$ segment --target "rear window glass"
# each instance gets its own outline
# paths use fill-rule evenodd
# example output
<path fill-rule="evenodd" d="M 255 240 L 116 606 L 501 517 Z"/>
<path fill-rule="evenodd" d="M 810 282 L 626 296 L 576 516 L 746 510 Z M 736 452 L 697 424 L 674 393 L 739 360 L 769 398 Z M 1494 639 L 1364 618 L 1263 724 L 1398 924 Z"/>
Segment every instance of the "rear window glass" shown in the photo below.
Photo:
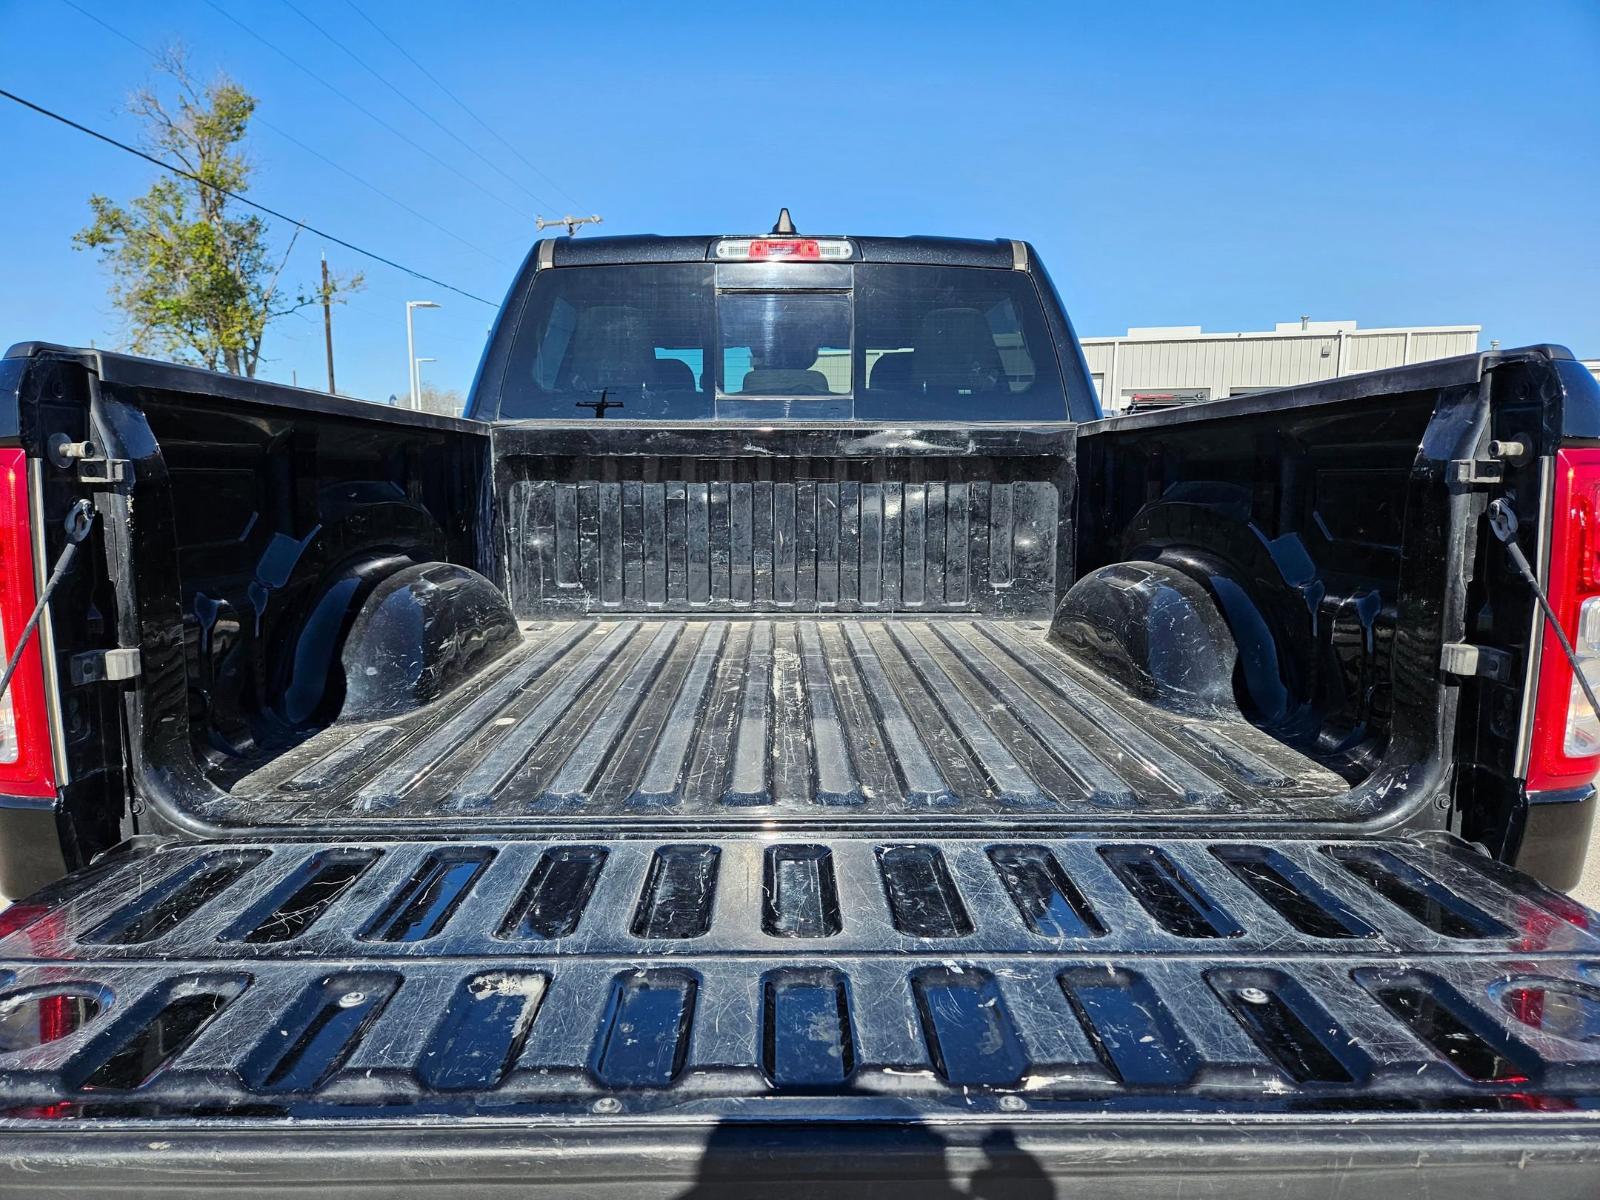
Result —
<path fill-rule="evenodd" d="M 1017 271 L 902 266 L 875 266 L 856 272 L 857 338 L 867 374 L 866 394 L 876 415 L 912 415 L 920 401 L 929 413 L 948 419 L 1061 419 L 1066 411 L 1050 338 L 1031 279 Z M 996 409 L 1000 415 L 984 415 L 983 409 Z"/>
<path fill-rule="evenodd" d="M 710 268 L 630 266 L 539 273 L 533 295 L 531 379 L 518 381 L 536 410 L 503 415 L 564 417 L 585 415 L 575 402 L 593 400 L 604 390 L 609 402 L 624 404 L 624 416 L 664 416 L 674 394 L 694 404 L 704 374 L 706 315 L 712 295 Z M 525 321 L 520 340 L 529 342 L 529 323 Z M 554 280 L 559 286 L 538 286 Z M 628 411 L 653 407 L 656 411 Z"/>
<path fill-rule="evenodd" d="M 732 271 L 720 276 L 714 263 L 557 268 L 539 272 L 514 344 L 499 411 L 501 419 L 588 417 L 603 396 L 609 417 L 625 419 L 806 419 L 1018 421 L 1065 419 L 1066 404 L 1050 335 L 1032 279 L 1021 271 L 865 263 L 809 275 L 807 266 L 782 267 L 781 285 L 760 286 Z"/>
<path fill-rule="evenodd" d="M 763 397 L 849 395 L 851 391 L 851 302 L 848 292 L 723 292 L 718 299 L 718 327 L 722 366 L 721 389 L 724 394 Z"/>

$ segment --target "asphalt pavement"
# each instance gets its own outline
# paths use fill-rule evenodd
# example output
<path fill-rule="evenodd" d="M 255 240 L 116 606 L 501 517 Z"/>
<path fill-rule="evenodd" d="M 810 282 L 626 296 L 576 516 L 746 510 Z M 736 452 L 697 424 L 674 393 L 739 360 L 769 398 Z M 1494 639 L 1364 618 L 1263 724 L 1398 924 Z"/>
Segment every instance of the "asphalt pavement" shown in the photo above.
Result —
<path fill-rule="evenodd" d="M 1597 820 L 1591 833 L 1587 854 L 1585 874 L 1571 894 L 1592 909 L 1600 910 L 1600 820 Z"/>

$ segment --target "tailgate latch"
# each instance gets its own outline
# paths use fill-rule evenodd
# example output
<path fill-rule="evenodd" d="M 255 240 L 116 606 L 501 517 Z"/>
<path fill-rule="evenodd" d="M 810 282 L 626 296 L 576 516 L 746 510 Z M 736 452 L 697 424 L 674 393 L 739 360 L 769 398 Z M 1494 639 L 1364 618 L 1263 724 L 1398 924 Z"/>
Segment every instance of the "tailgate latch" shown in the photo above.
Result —
<path fill-rule="evenodd" d="M 119 484 L 127 481 L 130 467 L 128 460 L 114 458 L 103 454 L 93 441 L 73 441 L 66 433 L 55 433 L 49 440 L 47 449 L 52 462 L 65 470 L 76 464 L 79 481 L 85 484 Z"/>
<path fill-rule="evenodd" d="M 106 681 L 120 681 L 136 677 L 141 671 L 141 657 L 139 648 L 119 648 L 78 653 L 70 659 L 70 677 L 74 686 Z"/>
<path fill-rule="evenodd" d="M 1440 664 L 1443 672 L 1460 677 L 1483 677 L 1498 682 L 1510 682 L 1512 670 L 1512 656 L 1503 650 L 1463 643 L 1447 643 L 1442 646 Z"/>
<path fill-rule="evenodd" d="M 1468 485 L 1486 485 L 1504 482 L 1505 472 L 1504 464 L 1497 460 L 1467 459 L 1459 459 L 1448 462 L 1447 482 Z"/>
<path fill-rule="evenodd" d="M 1526 464 L 1531 456 L 1528 446 L 1530 440 L 1525 436 L 1519 439 L 1492 440 L 1487 444 L 1487 456 L 1453 460 L 1449 463 L 1448 478 L 1449 482 L 1471 485 L 1486 485 L 1504 482 L 1507 467 L 1517 468 Z"/>

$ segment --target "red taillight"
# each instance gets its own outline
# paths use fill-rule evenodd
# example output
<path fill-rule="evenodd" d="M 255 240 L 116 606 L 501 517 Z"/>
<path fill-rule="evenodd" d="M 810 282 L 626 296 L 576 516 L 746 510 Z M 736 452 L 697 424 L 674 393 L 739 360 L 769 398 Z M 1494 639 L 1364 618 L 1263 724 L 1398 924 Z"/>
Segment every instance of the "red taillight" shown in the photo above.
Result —
<path fill-rule="evenodd" d="M 45 798 L 55 797 L 55 783 L 38 634 L 34 633 L 4 696 L 0 698 L 0 794 Z M 19 449 L 0 450 L 0 644 L 8 661 L 35 606 L 36 594 L 25 452 Z"/>
<path fill-rule="evenodd" d="M 1567 449 L 1556 453 L 1549 566 L 1546 584 L 1550 602 L 1593 684 L 1600 686 L 1600 449 Z M 1548 622 L 1541 621 L 1541 644 L 1527 782 L 1529 791 L 1578 788 L 1592 781 L 1600 769 L 1600 720 L 1592 711 Z"/>
<path fill-rule="evenodd" d="M 818 241 L 814 239 L 787 239 L 783 240 L 757 239 L 750 243 L 749 257 L 753 260 L 778 260 L 783 259 L 806 260 L 816 260 L 821 258 L 821 249 Z"/>

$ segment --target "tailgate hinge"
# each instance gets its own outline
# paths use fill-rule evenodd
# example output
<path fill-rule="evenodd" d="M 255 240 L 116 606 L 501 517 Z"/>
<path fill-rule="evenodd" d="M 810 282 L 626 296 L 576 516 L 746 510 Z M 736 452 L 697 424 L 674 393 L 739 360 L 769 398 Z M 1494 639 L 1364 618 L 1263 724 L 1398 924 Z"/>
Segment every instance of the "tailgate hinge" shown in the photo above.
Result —
<path fill-rule="evenodd" d="M 1460 677 L 1483 677 L 1498 682 L 1509 682 L 1512 674 L 1512 657 L 1507 651 L 1463 643 L 1447 643 L 1442 646 L 1440 665 L 1443 672 Z"/>
<path fill-rule="evenodd" d="M 141 656 L 139 648 L 119 648 L 115 649 L 84 652 L 73 655 L 70 661 L 70 675 L 73 685 L 81 685 L 105 681 L 120 681 L 136 677 L 141 672 Z"/>

